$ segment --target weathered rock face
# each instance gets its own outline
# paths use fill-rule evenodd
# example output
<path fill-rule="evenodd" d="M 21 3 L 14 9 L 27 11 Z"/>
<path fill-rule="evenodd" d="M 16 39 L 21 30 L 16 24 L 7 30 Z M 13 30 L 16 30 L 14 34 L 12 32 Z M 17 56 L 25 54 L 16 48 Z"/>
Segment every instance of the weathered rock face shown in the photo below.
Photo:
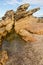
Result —
<path fill-rule="evenodd" d="M 0 24 L 0 37 L 1 41 L 3 39 L 1 38 L 6 36 L 8 32 L 10 32 L 13 27 L 14 22 L 14 18 L 15 12 L 12 10 L 9 11 L 8 10 L 4 16 L 3 16 L 1 21 Z M 0 43 L 1 45 L 1 42 Z"/>
<path fill-rule="evenodd" d="M 31 4 L 26 3 L 28 4 L 24 4 L 20 6 L 17 8 L 17 12 L 20 11 L 26 11 L 30 5 Z"/>
<path fill-rule="evenodd" d="M 7 19 L 8 21 L 9 17 L 12 21 L 14 19 L 11 19 L 15 17 L 14 16 L 15 12 L 12 10 L 9 11 L 8 10 L 2 18 L 2 20 L 6 20 Z"/>
<path fill-rule="evenodd" d="M 14 27 L 14 29 L 16 31 L 16 33 L 18 33 L 19 35 L 23 36 L 23 38 L 25 41 L 28 41 L 28 40 L 33 41 L 34 38 L 33 38 L 33 34 L 31 34 L 30 32 L 34 33 L 34 34 L 43 34 L 43 29 L 42 29 L 43 28 L 43 24 L 42 23 L 40 24 L 40 23 L 37 23 L 39 21 L 39 18 L 36 18 L 36 17 L 32 16 L 32 14 L 39 10 L 40 8 L 36 8 L 29 11 L 26 11 L 26 9 L 28 8 L 29 4 L 24 4 L 18 7 L 17 11 L 15 12 L 13 10 L 8 11 L 5 13 L 4 17 L 2 17 L 2 22 L 0 23 L 0 30 L 1 32 L 0 32 L 1 37 L 3 37 L 7 35 L 7 31 L 9 33 L 12 29 Z M 22 35 L 23 32 L 25 33 L 25 35 L 24 36 Z M 2 31 L 2 29 L 4 30 Z M 30 31 L 29 33 L 28 31 Z M 28 34 L 27 36 L 26 34 Z M 25 29 L 25 32 L 24 32 Z M 33 22 L 35 22 L 33 23 Z M 30 23 L 32 23 L 30 24 Z M 41 27 L 41 29 L 40 28 Z M 40 19 L 41 20 L 41 19 Z M 38 27 L 38 28 L 37 28 Z M 23 31 L 23 32 L 22 31 Z M 26 32 L 26 33 L 25 32 Z M 26 36 L 25 36 L 26 35 Z"/>
<path fill-rule="evenodd" d="M 40 8 L 36 8 L 31 10 L 32 10 L 26 11 L 28 7 L 30 6 L 29 4 L 24 4 L 20 6 L 17 9 L 17 11 L 15 12 L 13 10 L 7 11 L 4 16 L 2 17 L 2 20 L 0 21 L 0 49 L 2 47 L 1 45 L 2 45 L 2 42 L 3 40 L 6 40 L 11 42 L 14 39 L 15 40 L 14 45 L 12 46 L 11 44 L 10 46 L 8 45 L 9 46 L 9 50 L 7 50 L 13 54 L 14 51 L 14 57 L 15 58 L 14 61 L 11 62 L 11 64 L 6 63 L 7 65 L 11 65 L 12 64 L 13 65 L 12 62 L 14 62 L 15 65 L 23 65 L 24 64 L 24 65 L 29 65 L 30 62 L 30 65 L 34 64 L 33 65 L 39 65 L 37 61 L 39 61 L 39 59 L 38 59 L 38 53 L 36 57 L 35 53 L 32 51 L 33 48 L 32 47 L 31 44 L 29 45 L 29 44 L 31 42 L 31 43 L 38 43 L 38 42 L 43 40 L 43 19 L 37 18 L 37 17 L 35 17 L 32 14 L 39 10 Z M 23 43 L 20 42 L 18 42 L 18 40 L 20 41 L 23 41 Z M 17 36 L 17 35 L 21 37 L 19 37 L 19 40 Z M 13 47 L 13 50 L 10 50 L 10 49 L 12 49 L 12 47 Z M 1 63 L 4 65 L 3 62 L 0 62 Z M 10 59 L 9 59 L 9 62 L 10 62 Z M 10 58 L 12 59 L 13 57 Z M 23 45 L 23 43 L 25 44 Z M 31 48 L 29 48 L 31 46 Z M 17 39 L 14 38 L 17 38 Z M 32 54 L 32 55 L 29 55 Z M 24 39 L 22 40 L 22 39 Z M 23 41 L 23 40 L 25 40 Z M 25 43 L 24 42 L 25 41 Z M 7 46 L 5 45 L 5 46 Z M 13 50 L 15 50 L 13 51 Z M 35 58 L 37 58 L 35 59 Z M 18 60 L 20 60 L 18 61 Z M 30 61 L 28 62 L 28 61 Z M 20 40 L 21 39 L 21 40 Z M 16 40 L 17 40 L 17 41 Z M 26 43 L 27 42 L 27 43 Z M 29 43 L 28 42 L 29 42 Z M 16 44 L 17 43 L 17 44 Z M 14 47 L 13 46 L 14 46 Z M 11 48 L 10 48 L 11 47 Z M 32 49 L 31 49 L 32 48 Z M 12 55 L 13 56 L 13 55 Z M 30 59 L 31 59 L 31 60 Z M 38 59 L 38 60 L 37 59 Z"/>

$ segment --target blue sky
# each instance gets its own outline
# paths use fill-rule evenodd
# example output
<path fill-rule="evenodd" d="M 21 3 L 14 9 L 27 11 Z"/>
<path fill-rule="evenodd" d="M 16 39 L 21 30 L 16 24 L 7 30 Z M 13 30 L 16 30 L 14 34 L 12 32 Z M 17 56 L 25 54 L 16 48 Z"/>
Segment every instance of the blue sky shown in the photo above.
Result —
<path fill-rule="evenodd" d="M 0 18 L 4 15 L 7 10 L 9 10 L 14 9 L 12 10 L 16 11 L 17 7 L 22 4 L 27 3 L 31 4 L 29 5 L 31 6 L 27 9 L 37 8 L 35 7 L 40 7 L 40 10 L 38 12 L 34 13 L 34 16 L 41 17 L 43 17 L 43 0 L 0 0 Z"/>

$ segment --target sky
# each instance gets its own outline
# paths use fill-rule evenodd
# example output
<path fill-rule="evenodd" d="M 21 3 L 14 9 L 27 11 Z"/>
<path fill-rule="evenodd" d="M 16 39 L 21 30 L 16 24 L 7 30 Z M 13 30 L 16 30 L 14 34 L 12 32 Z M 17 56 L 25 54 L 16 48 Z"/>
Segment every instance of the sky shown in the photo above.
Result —
<path fill-rule="evenodd" d="M 15 12 L 18 6 L 19 7 L 21 4 L 28 3 L 30 4 L 30 7 L 28 8 L 29 10 L 33 9 L 37 7 L 40 7 L 40 10 L 33 14 L 34 16 L 39 17 L 43 17 L 43 0 L 0 0 L 0 18 L 4 15 L 7 10 L 12 10 L 12 8 Z"/>

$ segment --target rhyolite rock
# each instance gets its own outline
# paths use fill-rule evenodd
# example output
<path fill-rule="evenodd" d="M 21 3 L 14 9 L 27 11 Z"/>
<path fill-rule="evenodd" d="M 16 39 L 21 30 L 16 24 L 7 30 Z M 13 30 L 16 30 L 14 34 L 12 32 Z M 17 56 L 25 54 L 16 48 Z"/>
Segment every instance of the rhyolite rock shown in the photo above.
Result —
<path fill-rule="evenodd" d="M 2 31 L 0 32 L 2 37 L 5 37 L 3 36 L 5 32 L 9 33 L 11 30 L 14 29 L 18 35 L 18 34 L 22 36 L 22 34 L 24 32 L 20 33 L 21 29 L 22 31 L 24 30 L 27 31 L 27 33 L 30 33 L 30 34 L 32 35 L 33 38 L 33 34 L 31 34 L 30 32 L 31 32 L 35 34 L 37 33 L 37 34 L 43 34 L 43 23 L 37 23 L 39 21 L 40 22 L 39 20 L 41 20 L 40 18 L 35 17 L 32 14 L 39 10 L 40 8 L 36 8 L 29 11 L 26 11 L 29 6 L 28 2 L 27 4 L 24 4 L 20 6 L 17 8 L 17 11 L 15 12 L 13 10 L 7 11 L 5 14 L 2 18 L 1 22 L 0 22 L 0 30 Z M 26 39 L 28 38 L 28 41 L 29 39 L 32 39 L 30 35 L 30 38 L 29 37 L 27 37 L 28 35 L 26 36 Z M 25 35 L 23 36 L 24 39 Z M 20 11 L 20 10 L 22 10 Z M 4 32 L 3 31 L 4 30 Z M 19 31 L 17 32 L 17 31 Z M 29 32 L 29 31 L 31 31 Z M 30 24 L 31 23 L 31 24 Z M 40 27 L 41 27 L 41 28 Z M 4 28 L 4 29 L 3 29 Z M 3 30 L 2 29 L 3 29 Z M 38 29 L 38 30 L 37 30 Z M 2 32 L 2 33 L 1 32 Z M 7 34 L 6 34 L 7 35 Z"/>
<path fill-rule="evenodd" d="M 27 4 L 24 4 L 18 7 L 17 10 L 18 11 L 23 11 L 27 10 L 30 5 L 31 4 L 25 3 Z"/>
<path fill-rule="evenodd" d="M 43 59 L 42 57 L 43 57 L 43 55 L 42 51 L 39 50 L 38 52 L 38 47 L 36 48 L 35 47 L 34 43 L 35 45 L 35 43 L 39 44 L 37 43 L 42 43 L 43 41 L 43 19 L 38 18 L 32 15 L 33 14 L 39 10 L 41 8 L 35 8 L 31 10 L 27 11 L 29 10 L 27 10 L 30 5 L 27 3 L 28 4 L 24 4 L 18 7 L 16 11 L 10 10 L 6 12 L 4 16 L 3 16 L 1 21 L 0 22 L 0 48 L 1 50 L 0 51 L 4 49 L 5 50 L 9 52 L 8 56 L 11 52 L 11 55 L 8 60 L 9 62 L 5 64 L 6 65 L 11 65 L 11 64 L 14 65 L 14 64 L 17 65 L 33 65 L 31 64 L 36 65 L 42 65 L 43 64 Z M 4 47 L 2 42 L 5 40 L 9 42 L 9 43 L 6 44 L 4 41 L 5 44 Z M 41 48 L 41 45 L 39 45 L 39 49 L 42 49 L 43 50 L 43 48 Z M 40 54 L 41 52 L 42 54 L 40 58 Z M 35 50 L 33 49 L 36 49 L 37 49 L 35 53 Z M 1 63 L 4 65 L 3 63 L 4 62 L 0 62 Z M 14 58 L 13 62 L 11 59 L 13 59 Z M 40 60 L 41 57 L 42 60 Z M 14 44 L 13 42 L 14 39 Z M 8 45 L 7 47 L 5 46 Z M 8 64 L 9 63 L 10 61 L 10 64 Z M 32 45 L 31 43 L 33 43 Z M 30 47 L 31 45 L 31 49 Z M 13 53 L 14 51 L 14 55 Z M 42 62 L 41 64 L 40 62 L 41 62 Z M 34 53 L 33 51 L 34 50 Z"/>
<path fill-rule="evenodd" d="M 39 23 L 40 21 L 43 21 L 39 18 L 33 16 L 32 14 L 39 10 L 40 8 L 36 8 L 29 11 L 26 11 L 29 6 L 28 2 L 27 4 L 24 4 L 20 6 L 17 8 L 17 11 L 15 12 L 13 10 L 10 10 L 6 12 L 5 15 L 2 18 L 1 22 L 0 22 L 0 30 L 2 31 L 0 33 L 1 33 L 1 37 L 3 37 L 4 38 L 9 33 L 13 30 L 14 31 L 16 32 L 17 34 L 21 35 L 21 37 L 23 37 L 22 39 L 24 39 L 26 41 L 27 40 L 28 41 L 29 40 L 29 41 L 32 41 L 32 38 L 33 40 L 35 39 L 33 38 L 34 34 L 43 34 L 43 23 Z M 22 31 L 25 30 L 25 32 L 24 33 L 27 32 L 29 34 L 25 35 L 24 36 L 22 35 L 23 34 L 23 32 L 21 32 Z M 7 32 L 7 34 L 4 34 L 5 32 Z M 1 30 L 2 28 L 3 30 Z M 3 32 L 3 30 L 5 31 Z M 29 37 L 29 35 L 31 36 Z M 20 10 L 22 10 L 20 11 Z M 27 40 L 27 39 L 29 39 Z M 39 21 L 39 22 L 38 22 Z M 3 29 L 4 28 L 4 29 Z M 2 33 L 1 33 L 2 32 Z M 30 33 L 31 32 L 31 33 Z M 32 33 L 33 33 L 33 34 Z M 5 35 L 5 36 L 4 35 Z M 30 39 L 30 40 L 29 40 Z"/>

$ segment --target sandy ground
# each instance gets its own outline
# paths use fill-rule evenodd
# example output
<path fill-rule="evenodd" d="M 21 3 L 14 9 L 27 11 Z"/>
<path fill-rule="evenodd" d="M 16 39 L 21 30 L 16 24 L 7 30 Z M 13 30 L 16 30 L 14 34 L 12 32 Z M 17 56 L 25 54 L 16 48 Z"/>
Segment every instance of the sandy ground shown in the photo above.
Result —
<path fill-rule="evenodd" d="M 25 42 L 21 39 L 18 37 L 16 40 L 16 38 L 11 42 L 13 43 L 10 43 L 6 41 L 3 42 L 3 47 L 2 48 L 7 50 L 8 52 L 9 58 L 6 64 L 7 65 L 43 65 L 43 36 L 41 35 L 42 36 L 37 35 L 39 36 L 35 36 L 37 37 L 37 41 L 33 43 L 31 42 Z"/>

